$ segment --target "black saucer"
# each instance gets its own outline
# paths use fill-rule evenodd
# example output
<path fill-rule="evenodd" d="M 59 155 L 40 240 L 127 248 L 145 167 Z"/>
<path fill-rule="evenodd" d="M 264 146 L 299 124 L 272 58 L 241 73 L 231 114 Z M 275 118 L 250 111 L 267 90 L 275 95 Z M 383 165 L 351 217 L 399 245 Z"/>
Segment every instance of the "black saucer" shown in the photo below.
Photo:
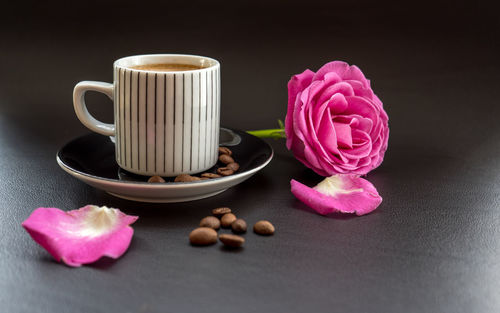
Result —
<path fill-rule="evenodd" d="M 221 134 L 220 139 L 221 145 L 229 146 L 233 153 L 233 157 L 240 165 L 240 169 L 233 175 L 214 179 L 183 183 L 175 183 L 172 178 L 165 178 L 166 183 L 146 183 L 149 177 L 135 174 L 125 171 L 118 166 L 115 159 L 115 148 L 112 138 L 93 133 L 74 139 L 61 148 L 57 154 L 57 160 L 61 168 L 73 176 L 97 188 L 102 189 L 116 196 L 139 201 L 156 202 L 172 202 L 187 201 L 207 197 L 221 192 L 245 180 L 269 163 L 273 155 L 273 150 L 266 142 L 243 131 L 221 128 Z M 219 165 L 216 165 L 206 172 L 215 173 Z"/>

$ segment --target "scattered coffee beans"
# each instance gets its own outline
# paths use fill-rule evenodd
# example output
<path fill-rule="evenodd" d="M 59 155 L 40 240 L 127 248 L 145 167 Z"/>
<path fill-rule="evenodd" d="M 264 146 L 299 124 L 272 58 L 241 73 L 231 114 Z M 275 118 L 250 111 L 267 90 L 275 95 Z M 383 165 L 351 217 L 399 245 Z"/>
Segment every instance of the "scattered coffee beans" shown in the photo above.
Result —
<path fill-rule="evenodd" d="M 242 247 L 245 242 L 244 238 L 240 236 L 232 234 L 221 234 L 218 236 L 217 231 L 220 227 L 227 228 L 231 228 L 234 233 L 239 234 L 245 233 L 247 230 L 247 224 L 245 220 L 238 218 L 232 213 L 230 207 L 220 207 L 212 210 L 213 216 L 207 216 L 200 221 L 200 227 L 195 229 L 190 233 L 189 238 L 191 244 L 197 246 L 202 246 L 211 245 L 217 242 L 217 237 L 226 247 L 233 248 L 237 248 Z M 273 235 L 275 231 L 274 226 L 268 221 L 263 220 L 256 222 L 253 228 L 254 232 L 261 235 Z"/>
<path fill-rule="evenodd" d="M 214 173 L 204 173 L 200 175 L 202 176 L 200 177 L 205 178 L 210 178 L 208 179 L 215 178 L 219 178 L 222 176 Z"/>
<path fill-rule="evenodd" d="M 247 224 L 243 219 L 239 218 L 238 217 L 231 225 L 232 231 L 235 233 L 245 233 L 247 230 Z"/>
<path fill-rule="evenodd" d="M 234 172 L 236 172 L 239 168 L 239 164 L 235 162 L 231 163 L 230 163 L 225 166 Z"/>
<path fill-rule="evenodd" d="M 234 163 L 234 159 L 230 156 L 226 154 L 223 154 L 219 156 L 219 161 L 223 163 L 224 164 Z"/>
<path fill-rule="evenodd" d="M 201 220 L 199 226 L 202 227 L 207 227 L 217 230 L 219 229 L 221 224 L 219 219 L 213 216 L 207 216 Z"/>
<path fill-rule="evenodd" d="M 230 213 L 231 213 L 231 209 L 228 207 L 220 207 L 212 210 L 212 213 L 214 216 L 221 217 L 225 214 Z"/>
<path fill-rule="evenodd" d="M 235 215 L 231 213 L 226 213 L 228 214 L 223 215 L 221 219 L 221 226 L 224 228 L 229 228 L 234 221 L 236 220 L 236 216 Z"/>
<path fill-rule="evenodd" d="M 237 248 L 242 246 L 244 244 L 245 240 L 243 237 L 235 235 L 229 234 L 221 234 L 220 236 L 219 234 L 219 239 L 225 246 L 233 248 Z"/>
<path fill-rule="evenodd" d="M 220 155 L 225 154 L 230 156 L 232 155 L 232 151 L 229 148 L 225 147 L 220 147 L 219 146 L 218 151 Z"/>
<path fill-rule="evenodd" d="M 197 177 L 185 174 L 180 174 L 175 178 L 174 182 L 189 182 L 202 180 L 198 177 Z"/>
<path fill-rule="evenodd" d="M 262 220 L 256 223 L 253 228 L 254 232 L 261 235 L 270 235 L 274 234 L 275 230 L 274 226 L 268 221 Z"/>
<path fill-rule="evenodd" d="M 189 237 L 191 244 L 196 245 L 211 245 L 216 243 L 217 241 L 217 233 L 214 229 L 206 227 L 195 228 L 190 234 Z"/>
<path fill-rule="evenodd" d="M 165 180 L 161 177 L 156 175 L 151 177 L 148 180 L 149 183 L 165 183 Z"/>
<path fill-rule="evenodd" d="M 230 169 L 227 167 L 221 167 L 217 169 L 217 173 L 223 176 L 229 176 L 235 173 L 234 172 L 234 171 Z"/>

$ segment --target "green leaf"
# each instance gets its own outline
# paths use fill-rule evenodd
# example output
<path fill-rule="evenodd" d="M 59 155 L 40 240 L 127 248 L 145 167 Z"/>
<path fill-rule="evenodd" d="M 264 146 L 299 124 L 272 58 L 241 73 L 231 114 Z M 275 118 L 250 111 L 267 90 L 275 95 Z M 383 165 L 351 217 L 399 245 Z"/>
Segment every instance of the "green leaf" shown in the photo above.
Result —
<path fill-rule="evenodd" d="M 286 138 L 285 134 L 284 129 L 267 129 L 265 130 L 259 130 L 247 131 L 247 133 L 260 138 L 273 138 L 277 139 L 282 138 Z"/>

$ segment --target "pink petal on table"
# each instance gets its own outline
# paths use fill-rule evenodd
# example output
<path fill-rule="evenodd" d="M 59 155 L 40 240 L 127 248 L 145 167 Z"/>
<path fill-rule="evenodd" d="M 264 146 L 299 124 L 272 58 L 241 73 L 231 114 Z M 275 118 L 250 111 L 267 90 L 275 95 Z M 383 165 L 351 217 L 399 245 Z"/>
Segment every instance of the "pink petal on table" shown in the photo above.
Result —
<path fill-rule="evenodd" d="M 312 188 L 308 187 L 297 181 L 291 179 L 291 190 L 295 197 L 316 211 L 320 214 L 325 215 L 333 212 L 354 213 L 359 216 L 369 213 L 376 209 L 381 204 L 382 200 L 375 187 L 368 181 L 356 175 L 344 174 L 339 174 L 326 178 L 316 186 Z"/>
<path fill-rule="evenodd" d="M 127 215 L 117 209 L 88 205 L 79 209 L 66 212 L 56 208 L 37 208 L 22 224 L 33 239 L 44 248 L 58 261 L 62 261 L 68 265 L 75 267 L 94 262 L 104 256 L 116 259 L 123 255 L 128 248 L 134 231 L 129 225 L 135 222 L 139 217 Z"/>

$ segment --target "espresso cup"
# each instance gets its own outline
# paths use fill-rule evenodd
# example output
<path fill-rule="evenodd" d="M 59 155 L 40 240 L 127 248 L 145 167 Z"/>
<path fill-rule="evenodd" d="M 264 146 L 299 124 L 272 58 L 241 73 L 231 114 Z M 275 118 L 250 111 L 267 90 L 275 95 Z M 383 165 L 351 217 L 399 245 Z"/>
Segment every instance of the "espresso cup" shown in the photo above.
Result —
<path fill-rule="evenodd" d="M 115 137 L 115 154 L 117 164 L 127 171 L 142 175 L 176 176 L 183 173 L 190 174 L 205 171 L 217 163 L 220 121 L 220 63 L 209 57 L 188 55 L 160 54 L 158 55 L 141 55 L 122 58 L 114 62 L 114 83 L 90 81 L 82 81 L 75 86 L 73 95 L 74 109 L 79 120 L 89 129 L 100 134 Z M 109 124 L 96 120 L 87 110 L 84 98 L 87 91 L 96 91 L 106 94 L 114 103 L 114 124 Z"/>

